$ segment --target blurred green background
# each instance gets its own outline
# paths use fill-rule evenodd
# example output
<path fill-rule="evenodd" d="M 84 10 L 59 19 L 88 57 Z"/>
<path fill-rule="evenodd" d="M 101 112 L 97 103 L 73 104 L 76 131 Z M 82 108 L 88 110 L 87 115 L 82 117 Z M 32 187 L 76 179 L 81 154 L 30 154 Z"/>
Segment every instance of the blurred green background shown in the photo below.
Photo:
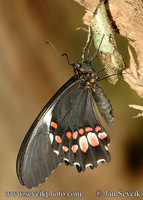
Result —
<path fill-rule="evenodd" d="M 118 83 L 114 86 L 106 79 L 98 83 L 104 90 L 111 102 L 114 110 L 115 122 L 110 128 L 100 119 L 111 138 L 111 144 L 109 148 L 112 158 L 110 163 L 99 164 L 98 168 L 93 170 L 88 169 L 83 173 L 78 173 L 75 167 L 65 166 L 64 164 L 58 167 L 45 183 L 36 188 L 29 190 L 20 185 L 16 173 L 16 160 L 19 149 L 23 139 L 27 131 L 42 108 L 57 90 L 73 75 L 72 68 L 58 57 L 50 45 L 45 45 L 44 41 L 51 41 L 55 46 L 59 54 L 67 53 L 71 62 L 81 59 L 82 50 L 85 45 L 87 37 L 87 33 L 82 30 L 75 30 L 79 27 L 83 27 L 82 18 L 85 12 L 84 8 L 72 0 L 65 1 L 34 0 L 0 0 L 0 138 L 0 199 L 27 199 L 23 197 L 6 197 L 4 192 L 9 191 L 41 191 L 39 190 L 58 192 L 81 192 L 83 197 L 69 197 L 66 199 L 82 199 L 87 200 L 91 198 L 99 199 L 96 196 L 96 190 L 102 190 L 103 194 L 107 190 L 115 192 L 120 188 L 124 191 L 138 190 L 143 192 L 143 135 L 142 126 L 143 122 L 142 118 L 131 119 L 138 113 L 127 106 L 133 103 L 142 105 L 142 101 L 130 87 L 124 81 L 120 76 Z M 128 64 L 129 59 L 127 49 L 127 40 L 117 35 L 117 41 L 119 49 L 125 60 Z M 95 59 L 93 63 L 96 70 L 102 68 Z M 105 77 L 104 71 L 100 76 Z M 37 197 L 29 199 L 43 199 Z M 94 51 L 90 52 L 93 56 Z M 104 200 L 104 197 L 99 198 Z M 118 197 L 113 198 L 118 200 Z M 58 197 L 52 199 L 59 199 Z"/>

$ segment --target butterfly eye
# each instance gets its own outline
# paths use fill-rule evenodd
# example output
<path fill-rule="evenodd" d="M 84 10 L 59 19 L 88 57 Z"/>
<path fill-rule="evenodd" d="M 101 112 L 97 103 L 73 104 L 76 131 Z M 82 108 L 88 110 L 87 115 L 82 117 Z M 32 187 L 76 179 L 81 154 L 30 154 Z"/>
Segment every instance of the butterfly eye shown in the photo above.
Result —
<path fill-rule="evenodd" d="M 77 61 L 75 61 L 72 65 L 74 66 L 72 67 L 79 68 L 77 69 L 81 68 L 81 63 L 80 63 Z"/>

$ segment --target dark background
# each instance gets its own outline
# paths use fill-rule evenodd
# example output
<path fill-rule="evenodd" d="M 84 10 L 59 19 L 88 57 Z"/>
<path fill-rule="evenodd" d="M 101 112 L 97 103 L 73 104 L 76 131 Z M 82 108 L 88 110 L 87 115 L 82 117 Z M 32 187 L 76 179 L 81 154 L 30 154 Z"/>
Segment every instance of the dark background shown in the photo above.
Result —
<path fill-rule="evenodd" d="M 25 135 L 30 126 L 42 108 L 57 90 L 73 75 L 72 68 L 58 57 L 50 45 L 45 45 L 44 42 L 50 40 L 55 46 L 59 54 L 67 53 L 71 62 L 76 60 L 80 60 L 82 51 L 87 39 L 87 33 L 82 30 L 75 30 L 79 27 L 84 27 L 82 20 L 84 13 L 84 8 L 71 0 L 66 1 L 33 0 L 0 0 L 0 138 L 0 199 L 25 199 L 24 197 L 6 198 L 3 192 L 10 191 L 39 191 L 41 190 L 57 192 L 82 192 L 82 198 L 76 198 L 70 197 L 65 199 L 82 199 L 86 200 L 92 198 L 99 199 L 95 196 L 97 190 L 117 192 L 118 188 L 122 188 L 123 191 L 137 190 L 142 191 L 143 179 L 143 143 L 142 118 L 131 119 L 138 113 L 127 106 L 133 103 L 142 105 L 142 101 L 132 89 L 123 81 L 122 77 L 119 78 L 119 82 L 114 86 L 105 79 L 99 83 L 111 101 L 114 110 L 115 122 L 110 128 L 103 121 L 103 124 L 111 138 L 111 143 L 109 150 L 112 156 L 112 161 L 109 163 L 99 164 L 98 168 L 93 170 L 87 168 L 85 172 L 79 174 L 75 167 L 68 167 L 63 164 L 55 170 L 55 171 L 45 183 L 35 189 L 29 190 L 21 186 L 16 175 L 16 159 L 20 146 Z M 117 35 L 117 41 L 119 49 L 125 60 L 128 64 L 129 59 L 127 49 L 127 40 Z M 93 63 L 96 70 L 103 68 L 99 65 L 96 65 L 96 58 Z M 100 76 L 105 77 L 104 72 Z M 42 199 L 37 197 L 32 199 Z"/>

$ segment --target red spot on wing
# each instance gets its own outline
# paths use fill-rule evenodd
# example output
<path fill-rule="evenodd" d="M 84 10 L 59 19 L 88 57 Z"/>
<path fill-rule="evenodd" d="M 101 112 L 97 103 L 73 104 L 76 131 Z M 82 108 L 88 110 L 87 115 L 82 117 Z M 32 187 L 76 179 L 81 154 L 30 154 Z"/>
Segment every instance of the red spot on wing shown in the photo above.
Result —
<path fill-rule="evenodd" d="M 91 146 L 95 146 L 94 147 L 99 145 L 99 141 L 95 133 L 93 133 L 89 132 L 87 136 L 89 142 Z"/>
<path fill-rule="evenodd" d="M 57 128 L 57 123 L 53 122 L 51 122 L 51 126 L 55 128 L 56 130 Z"/>
<path fill-rule="evenodd" d="M 65 133 L 67 134 L 66 135 L 69 140 L 71 137 L 71 132 L 69 131 Z"/>
<path fill-rule="evenodd" d="M 88 132 L 93 131 L 92 127 L 85 127 L 85 131 Z"/>
<path fill-rule="evenodd" d="M 79 130 L 79 132 L 82 136 L 84 132 L 84 131 L 81 127 Z"/>
<path fill-rule="evenodd" d="M 99 132 L 101 129 L 101 127 L 100 126 L 96 126 L 95 128 L 95 132 Z"/>
<path fill-rule="evenodd" d="M 78 145 L 73 145 L 71 149 L 72 149 L 73 153 L 76 153 L 78 149 Z"/>
<path fill-rule="evenodd" d="M 58 142 L 56 143 L 61 143 L 62 140 L 60 136 L 58 134 L 55 138 L 55 140 Z"/>
<path fill-rule="evenodd" d="M 78 131 L 74 131 L 72 137 L 74 138 L 72 139 L 77 139 L 78 135 Z"/>
<path fill-rule="evenodd" d="M 65 146 L 62 146 L 63 149 L 66 153 L 69 149 L 69 148 Z"/>
<path fill-rule="evenodd" d="M 98 134 L 98 137 L 102 140 L 106 138 L 107 136 L 108 135 L 104 132 L 102 132 Z"/>
<path fill-rule="evenodd" d="M 81 136 L 83 137 L 80 137 L 79 142 L 80 147 L 83 152 L 84 152 L 85 154 L 88 149 L 88 144 L 87 140 L 85 136 Z"/>

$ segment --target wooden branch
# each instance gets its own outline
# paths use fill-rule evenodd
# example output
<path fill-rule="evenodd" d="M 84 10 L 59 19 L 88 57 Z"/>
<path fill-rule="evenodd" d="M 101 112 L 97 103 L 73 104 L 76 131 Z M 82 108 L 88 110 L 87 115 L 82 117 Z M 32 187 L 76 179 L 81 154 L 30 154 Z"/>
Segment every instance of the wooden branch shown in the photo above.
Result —
<path fill-rule="evenodd" d="M 125 81 L 129 84 L 131 88 L 135 90 L 140 97 L 143 98 L 143 4 L 142 0 L 119 0 L 121 1 L 115 0 L 108 0 L 107 5 L 106 3 L 108 14 L 108 15 L 113 25 L 116 25 L 120 35 L 121 35 L 128 38 L 129 40 L 129 44 L 133 47 L 135 51 L 137 56 L 138 66 L 136 66 L 136 63 L 130 50 L 129 48 L 130 61 L 130 65 L 128 69 L 124 70 L 123 76 Z M 74 0 L 86 8 L 86 13 L 84 17 L 83 16 L 83 21 L 87 26 L 91 26 L 91 21 L 93 13 L 99 2 L 99 0 Z"/>
<path fill-rule="evenodd" d="M 141 113 L 140 113 L 136 116 L 132 117 L 134 118 L 143 117 L 143 106 L 136 105 L 132 105 L 132 104 L 128 106 L 131 108 L 133 108 L 141 111 Z"/>

